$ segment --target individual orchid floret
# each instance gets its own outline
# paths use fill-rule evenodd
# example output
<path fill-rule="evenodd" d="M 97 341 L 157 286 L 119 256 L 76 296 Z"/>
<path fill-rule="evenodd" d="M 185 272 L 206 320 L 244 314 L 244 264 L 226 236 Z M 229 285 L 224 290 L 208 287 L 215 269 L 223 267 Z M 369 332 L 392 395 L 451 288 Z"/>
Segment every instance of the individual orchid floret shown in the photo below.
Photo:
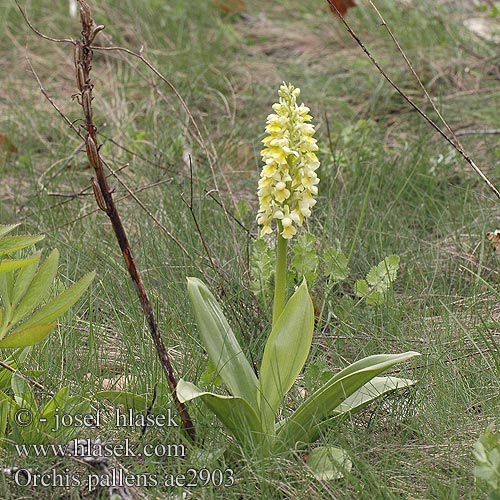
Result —
<path fill-rule="evenodd" d="M 266 133 L 268 134 L 263 140 L 264 147 L 261 154 L 264 163 L 258 187 L 258 193 L 260 206 L 257 218 L 258 224 L 262 226 L 261 235 L 272 233 L 273 220 L 277 222 L 281 237 L 291 239 L 297 232 L 297 228 L 302 226 L 305 219 L 311 215 L 311 209 L 316 203 L 315 197 L 318 193 L 317 185 L 319 181 L 316 171 L 320 164 L 315 152 L 319 149 L 313 136 L 316 131 L 310 121 L 309 108 L 302 104 L 297 106 L 297 99 L 301 91 L 290 84 L 282 83 L 279 92 L 279 102 L 273 105 L 274 113 L 267 117 Z"/>

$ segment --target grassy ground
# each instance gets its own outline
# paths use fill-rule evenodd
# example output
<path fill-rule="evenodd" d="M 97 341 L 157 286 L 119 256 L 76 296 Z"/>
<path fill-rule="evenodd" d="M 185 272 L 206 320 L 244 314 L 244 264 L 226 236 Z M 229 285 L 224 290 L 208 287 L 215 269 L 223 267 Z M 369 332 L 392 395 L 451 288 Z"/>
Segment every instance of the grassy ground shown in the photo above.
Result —
<path fill-rule="evenodd" d="M 237 482 L 231 489 L 193 489 L 191 498 L 432 499 L 484 498 L 473 477 L 472 446 L 479 433 L 498 418 L 498 371 L 486 338 L 498 339 L 498 258 L 484 240 L 485 232 L 498 228 L 497 201 L 466 165 L 387 84 L 322 2 L 248 0 L 244 16 L 225 14 L 211 2 L 109 0 L 92 4 L 96 20 L 106 25 L 104 42 L 143 51 L 183 96 L 200 129 L 201 139 L 172 91 L 133 58 L 96 52 L 94 62 L 96 124 L 100 130 L 103 156 L 156 217 L 184 245 L 188 255 L 116 184 L 116 197 L 140 265 L 179 376 L 196 382 L 207 365 L 187 302 L 185 275 L 204 276 L 214 290 L 223 290 L 227 314 L 255 360 L 261 356 L 269 311 L 260 308 L 248 288 L 248 257 L 254 236 L 260 143 L 266 118 L 281 81 L 294 82 L 314 115 L 320 147 L 320 199 L 308 228 L 317 234 L 320 250 L 337 243 L 351 252 L 351 285 L 386 255 L 398 254 L 403 266 L 390 302 L 380 308 L 363 308 L 348 320 L 340 321 L 332 312 L 347 289 L 327 292 L 321 279 L 311 293 L 324 313 L 316 328 L 311 359 L 335 370 L 370 353 L 416 350 L 424 355 L 415 362 L 401 367 L 400 376 L 419 380 L 413 391 L 378 404 L 323 438 L 347 448 L 355 467 L 342 481 L 318 483 L 293 456 L 279 461 L 222 461 L 210 467 L 234 467 Z M 0 27 L 4 34 L 0 48 L 1 109 L 0 134 L 11 141 L 18 152 L 0 151 L 0 223 L 24 222 L 26 230 L 47 234 L 43 248 L 59 247 L 63 258 L 62 280 L 69 283 L 93 268 L 99 274 L 90 296 L 74 308 L 48 342 L 34 350 L 28 367 L 44 370 L 39 382 L 54 390 L 67 384 L 73 393 L 87 396 L 113 385 L 152 397 L 153 388 L 162 378 L 154 350 L 109 225 L 103 213 L 96 211 L 90 183 L 91 172 L 78 139 L 43 97 L 26 61 L 27 56 L 56 105 L 72 120 L 80 119 L 80 107 L 70 98 L 76 91 L 70 46 L 44 41 L 26 27 L 13 1 L 1 0 Z M 456 131 L 497 129 L 500 100 L 498 47 L 476 37 L 462 26 L 464 18 L 480 15 L 469 2 L 397 2 L 386 0 L 376 3 L 445 116 Z M 349 12 L 348 21 L 395 81 L 431 115 L 435 116 L 372 10 L 366 4 Z M 25 7 L 36 28 L 53 37 L 78 37 L 79 23 L 67 16 L 66 3 L 31 1 Z M 464 146 L 495 183 L 500 184 L 498 134 L 463 134 Z M 78 489 L 15 487 L 10 479 L 0 479 L 0 498 L 95 498 L 95 494 Z M 121 462 L 131 473 L 181 471 L 188 465 L 202 467 L 208 460 L 190 455 L 187 460 L 125 460 Z M 215 420 L 201 407 L 189 406 L 207 450 L 219 449 L 226 441 Z M 102 438 L 140 442 L 140 432 L 119 433 L 110 426 L 99 431 Z M 45 470 L 53 466 L 48 461 L 37 463 L 2 452 L 2 464 L 22 464 Z M 153 442 L 180 442 L 180 435 L 172 428 L 165 434 L 156 428 L 147 437 Z M 192 190 L 195 215 L 204 241 L 215 264 L 213 270 L 186 203 Z M 232 230 L 216 200 L 222 199 L 250 233 L 233 223 Z M 148 498 L 165 498 L 165 488 L 139 489 Z M 160 384 L 158 408 L 167 403 L 167 391 Z M 194 158 L 192 183 L 187 154 Z M 182 488 L 167 490 L 181 499 Z"/>

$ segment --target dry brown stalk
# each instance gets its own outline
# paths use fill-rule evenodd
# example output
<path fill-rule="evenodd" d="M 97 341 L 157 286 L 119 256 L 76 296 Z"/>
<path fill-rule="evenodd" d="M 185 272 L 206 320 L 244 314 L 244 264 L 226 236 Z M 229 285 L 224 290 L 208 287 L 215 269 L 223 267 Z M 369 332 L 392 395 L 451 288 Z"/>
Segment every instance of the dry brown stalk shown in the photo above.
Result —
<path fill-rule="evenodd" d="M 196 439 L 195 430 L 189 414 L 184 404 L 179 401 L 176 392 L 177 380 L 167 350 L 160 333 L 154 312 L 132 252 L 127 235 L 116 207 L 104 172 L 103 161 L 100 156 L 97 137 L 97 129 L 93 121 L 92 98 L 93 84 L 90 75 L 93 52 L 92 44 L 97 34 L 104 29 L 104 25 L 96 25 L 91 16 L 90 8 L 85 0 L 79 0 L 82 29 L 82 38 L 75 42 L 74 58 L 76 83 L 80 92 L 80 103 L 83 109 L 85 121 L 84 128 L 86 132 L 85 139 L 85 145 L 88 159 L 95 172 L 96 178 L 91 182 L 98 205 L 108 216 L 112 225 L 129 273 L 134 283 L 163 370 L 166 376 L 170 390 L 184 429 L 193 443 Z"/>

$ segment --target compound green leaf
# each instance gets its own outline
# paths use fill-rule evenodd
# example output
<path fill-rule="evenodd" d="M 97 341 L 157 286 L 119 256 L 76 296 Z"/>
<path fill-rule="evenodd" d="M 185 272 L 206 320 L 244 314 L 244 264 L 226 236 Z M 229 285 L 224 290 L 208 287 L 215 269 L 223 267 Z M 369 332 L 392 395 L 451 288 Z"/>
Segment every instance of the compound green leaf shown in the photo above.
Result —
<path fill-rule="evenodd" d="M 95 272 L 91 272 L 82 277 L 82 278 L 54 299 L 34 313 L 27 321 L 23 323 L 24 328 L 35 324 L 47 323 L 51 322 L 63 314 L 74 304 L 78 301 L 78 300 L 89 287 L 95 276 Z"/>
<path fill-rule="evenodd" d="M 42 341 L 56 326 L 58 322 L 52 322 L 47 324 L 42 324 L 32 325 L 27 327 L 23 324 L 7 336 L 0 340 L 0 348 L 18 348 L 30 346 Z"/>
<path fill-rule="evenodd" d="M 40 267 L 27 289 L 24 296 L 19 304 L 15 309 L 12 320 L 13 325 L 20 320 L 35 309 L 47 295 L 55 277 L 59 260 L 59 252 L 55 248 Z M 17 288 L 17 279 L 14 291 Z M 12 302 L 15 303 L 15 297 Z M 25 283 L 21 284 L 25 287 Z"/>
<path fill-rule="evenodd" d="M 8 237 L 0 238 L 0 255 L 9 254 L 21 249 L 31 246 L 44 239 L 44 235 L 22 235 L 18 236 L 12 236 Z"/>

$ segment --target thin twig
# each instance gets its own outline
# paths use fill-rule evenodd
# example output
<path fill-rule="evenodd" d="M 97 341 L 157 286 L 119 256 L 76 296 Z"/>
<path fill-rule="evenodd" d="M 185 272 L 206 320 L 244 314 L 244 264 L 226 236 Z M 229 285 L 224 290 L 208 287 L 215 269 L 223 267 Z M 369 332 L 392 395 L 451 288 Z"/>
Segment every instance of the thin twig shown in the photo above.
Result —
<path fill-rule="evenodd" d="M 5 369 L 6 369 L 11 372 L 16 374 L 23 379 L 44 392 L 51 396 L 54 396 L 54 393 L 46 388 L 41 384 L 28 376 L 21 373 L 15 368 L 11 366 L 3 361 L 0 360 L 0 366 Z"/>
<path fill-rule="evenodd" d="M 188 208 L 190 212 L 192 217 L 198 234 L 202 243 L 204 249 L 209 261 L 212 268 L 216 273 L 218 272 L 214 262 L 212 256 L 199 225 L 197 218 L 194 212 L 193 203 L 193 176 L 192 161 L 191 156 L 189 156 L 190 178 L 190 202 L 186 201 L 182 193 L 181 198 Z"/>
<path fill-rule="evenodd" d="M 453 138 L 458 145 L 462 147 L 453 130 L 445 119 L 429 94 L 426 88 L 414 68 L 403 49 L 382 15 L 378 9 L 374 4 L 372 0 L 368 0 L 370 4 L 375 11 L 384 27 L 389 34 L 394 44 L 395 44 L 404 60 L 429 102 L 439 118 Z"/>
<path fill-rule="evenodd" d="M 500 193 L 497 189 L 469 155 L 465 152 L 463 148 L 451 138 L 411 99 L 405 93 L 387 74 L 348 23 L 331 0 L 326 0 L 338 15 L 348 32 L 386 80 L 403 98 L 414 110 L 418 112 L 420 116 L 440 134 L 446 142 L 456 150 L 467 162 L 486 184 L 500 201 Z"/>
<path fill-rule="evenodd" d="M 59 39 L 50 37 L 42 33 L 37 29 L 33 26 L 29 19 L 21 7 L 18 2 L 18 0 L 14 0 L 23 17 L 25 21 L 31 30 L 39 36 L 49 41 L 60 43 L 68 43 L 75 44 L 75 41 L 71 39 Z"/>
<path fill-rule="evenodd" d="M 49 102 L 52 106 L 68 125 L 83 141 L 84 138 L 80 131 L 74 124 L 60 109 L 49 95 L 44 87 L 29 58 L 26 57 L 27 61 L 34 76 L 39 86 L 40 90 L 44 96 Z"/>
<path fill-rule="evenodd" d="M 474 135 L 500 135 L 500 129 L 486 129 L 484 130 L 479 129 L 475 130 L 467 130 L 455 132 L 457 136 Z"/>
<path fill-rule="evenodd" d="M 186 256 L 192 259 L 192 257 L 186 249 L 182 244 L 168 229 L 158 218 L 154 216 L 154 215 L 142 201 L 137 197 L 136 192 L 132 191 L 126 184 L 113 170 L 110 166 L 106 164 L 106 166 L 112 174 L 124 188 L 127 192 L 134 200 L 163 231 L 169 236 L 182 251 Z"/>

